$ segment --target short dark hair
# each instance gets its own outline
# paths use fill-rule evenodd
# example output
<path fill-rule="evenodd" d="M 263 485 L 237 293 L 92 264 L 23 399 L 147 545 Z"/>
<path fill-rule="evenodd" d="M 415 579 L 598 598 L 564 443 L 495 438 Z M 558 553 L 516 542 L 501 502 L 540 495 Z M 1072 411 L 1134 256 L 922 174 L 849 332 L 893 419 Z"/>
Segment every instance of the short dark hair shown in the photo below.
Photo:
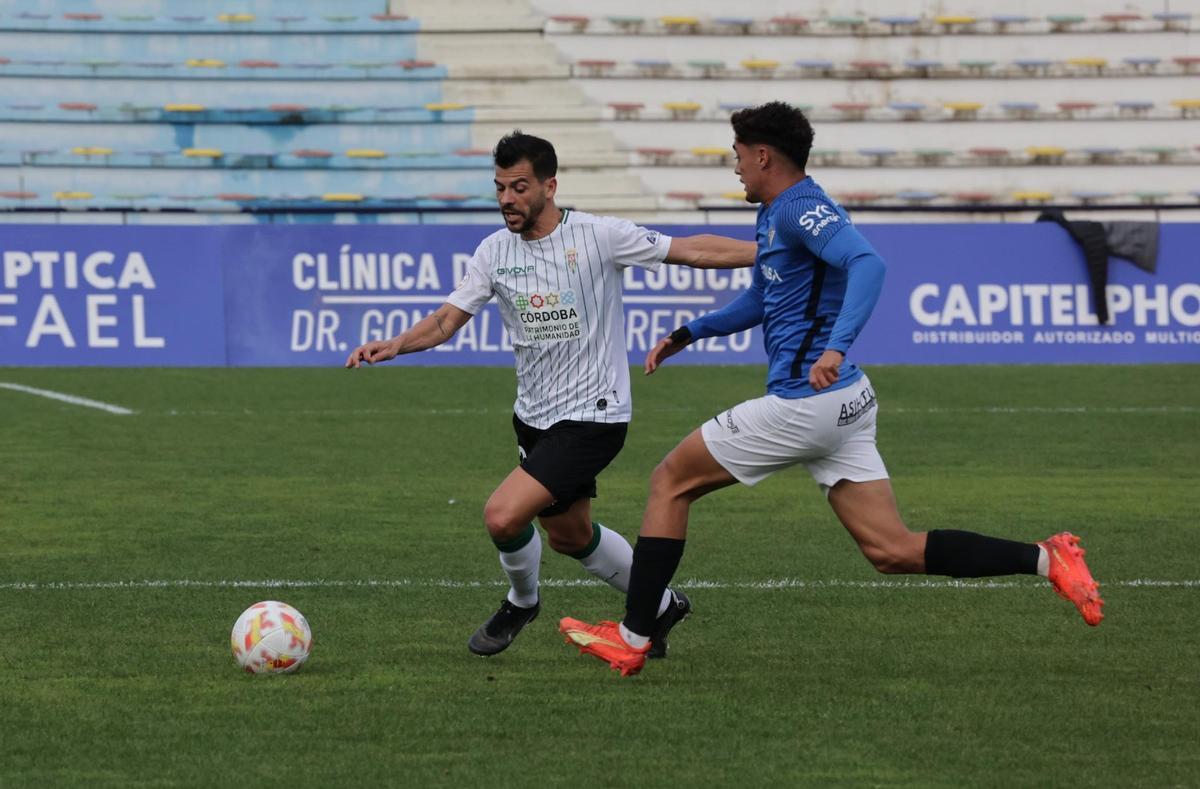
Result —
<path fill-rule="evenodd" d="M 800 109 L 784 102 L 774 101 L 754 107 L 744 108 L 733 113 L 731 120 L 736 142 L 746 145 L 769 144 L 789 159 L 800 169 L 805 169 L 814 138 L 814 132 L 810 123 Z"/>
<path fill-rule="evenodd" d="M 557 157 L 553 145 L 547 140 L 524 133 L 515 128 L 513 132 L 502 137 L 493 150 L 494 163 L 497 167 L 506 168 L 514 166 L 523 159 L 529 162 L 535 175 L 541 182 L 557 175 Z"/>

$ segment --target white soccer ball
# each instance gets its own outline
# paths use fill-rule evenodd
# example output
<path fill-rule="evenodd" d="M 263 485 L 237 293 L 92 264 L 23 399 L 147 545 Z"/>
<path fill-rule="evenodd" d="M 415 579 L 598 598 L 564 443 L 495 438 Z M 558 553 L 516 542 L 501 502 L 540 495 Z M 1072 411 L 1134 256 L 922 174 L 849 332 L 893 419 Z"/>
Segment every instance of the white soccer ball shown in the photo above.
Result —
<path fill-rule="evenodd" d="M 261 601 L 247 608 L 237 619 L 231 632 L 231 649 L 238 664 L 249 673 L 288 673 L 297 671 L 310 655 L 313 641 L 311 629 L 305 617 L 296 609 L 286 603 L 275 601 Z"/>

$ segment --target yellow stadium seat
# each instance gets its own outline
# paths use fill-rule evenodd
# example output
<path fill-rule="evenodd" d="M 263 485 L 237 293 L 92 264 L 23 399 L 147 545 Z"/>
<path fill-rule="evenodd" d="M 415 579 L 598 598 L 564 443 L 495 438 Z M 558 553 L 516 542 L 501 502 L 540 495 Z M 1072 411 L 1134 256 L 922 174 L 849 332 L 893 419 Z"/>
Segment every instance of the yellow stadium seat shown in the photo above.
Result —
<path fill-rule="evenodd" d="M 1025 190 L 1012 193 L 1012 200 L 1019 202 L 1048 202 L 1052 200 L 1054 196 L 1051 192 L 1035 190 Z"/>
<path fill-rule="evenodd" d="M 77 155 L 88 156 L 107 156 L 113 154 L 113 149 L 106 147 L 84 146 L 72 147 L 72 153 Z"/>
<path fill-rule="evenodd" d="M 936 16 L 934 20 L 936 24 L 944 26 L 966 26 L 975 24 L 978 21 L 976 17 L 971 16 L 949 15 Z"/>
<path fill-rule="evenodd" d="M 954 119 L 974 119 L 979 111 L 985 106 L 979 102 L 945 102 L 944 107 L 951 112 Z"/>
<path fill-rule="evenodd" d="M 1172 101 L 1171 105 L 1179 109 L 1183 117 L 1194 117 L 1200 114 L 1200 99 L 1178 99 Z"/>
<path fill-rule="evenodd" d="M 218 15 L 218 21 L 229 23 L 250 23 L 255 21 L 256 15 L 249 13 L 223 13 Z"/>
<path fill-rule="evenodd" d="M 1068 58 L 1065 62 L 1070 66 L 1092 70 L 1099 74 L 1108 64 L 1108 59 L 1101 57 L 1075 57 Z"/>
<path fill-rule="evenodd" d="M 450 111 L 466 109 L 467 105 L 460 103 L 445 102 L 441 103 L 429 103 L 425 104 L 425 109 L 432 112 L 443 111 Z"/>
<path fill-rule="evenodd" d="M 690 150 L 695 156 L 710 157 L 719 157 L 724 158 L 732 155 L 732 150 L 728 148 L 718 147 L 695 147 Z"/>
<path fill-rule="evenodd" d="M 743 191 L 732 191 L 723 193 L 722 196 L 727 199 L 734 200 L 745 201 L 746 197 L 746 193 Z"/>
<path fill-rule="evenodd" d="M 163 109 L 168 112 L 202 112 L 206 110 L 205 105 L 193 103 L 167 103 Z"/>
<path fill-rule="evenodd" d="M 1066 149 L 1058 146 L 1032 146 L 1025 149 L 1029 156 L 1050 158 L 1063 157 L 1066 153 Z"/>
<path fill-rule="evenodd" d="M 364 195 L 357 193 L 327 193 L 322 195 L 322 200 L 329 202 L 360 202 L 365 199 Z"/>
<path fill-rule="evenodd" d="M 185 62 L 188 67 L 205 68 L 224 68 L 226 64 L 223 60 L 212 58 L 188 58 Z"/>
<path fill-rule="evenodd" d="M 685 101 L 681 102 L 667 102 L 662 105 L 671 115 L 675 119 L 687 119 L 694 118 L 702 107 L 702 105 L 696 102 Z"/>
<path fill-rule="evenodd" d="M 664 16 L 659 19 L 661 25 L 669 31 L 674 32 L 680 32 L 693 33 L 698 32 L 700 21 L 699 17 L 685 16 Z"/>
<path fill-rule="evenodd" d="M 53 193 L 56 200 L 84 200 L 93 198 L 93 194 L 85 191 L 57 191 Z"/>
<path fill-rule="evenodd" d="M 376 159 L 387 158 L 387 152 L 377 149 L 348 149 L 345 155 L 349 158 Z"/>
<path fill-rule="evenodd" d="M 748 59 L 741 62 L 742 67 L 749 71 L 763 73 L 770 73 L 777 69 L 779 65 L 779 61 L 770 59 Z"/>
<path fill-rule="evenodd" d="M 224 155 L 222 150 L 213 148 L 185 148 L 182 153 L 185 157 L 194 158 L 220 158 Z"/>

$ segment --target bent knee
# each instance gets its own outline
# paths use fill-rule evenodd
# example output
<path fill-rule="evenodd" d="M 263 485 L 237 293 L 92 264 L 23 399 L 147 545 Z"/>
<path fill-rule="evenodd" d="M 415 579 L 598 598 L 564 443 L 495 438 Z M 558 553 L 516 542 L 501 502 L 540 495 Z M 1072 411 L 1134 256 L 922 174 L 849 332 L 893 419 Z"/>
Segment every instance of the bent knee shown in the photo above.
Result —
<path fill-rule="evenodd" d="M 485 527 L 493 541 L 503 542 L 514 539 L 521 535 L 529 525 L 529 520 L 521 517 L 515 511 L 490 501 L 485 506 L 483 518 Z"/>

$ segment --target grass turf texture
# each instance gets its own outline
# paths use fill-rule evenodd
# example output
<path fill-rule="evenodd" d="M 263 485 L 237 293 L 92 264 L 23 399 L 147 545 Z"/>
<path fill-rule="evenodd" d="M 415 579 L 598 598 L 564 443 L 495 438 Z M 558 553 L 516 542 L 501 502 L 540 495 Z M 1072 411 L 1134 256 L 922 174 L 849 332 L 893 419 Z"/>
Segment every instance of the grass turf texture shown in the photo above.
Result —
<path fill-rule="evenodd" d="M 1200 367 L 872 368 L 880 403 L 880 444 L 907 520 L 914 529 L 963 528 L 1029 541 L 1066 528 L 1081 534 L 1108 604 L 1106 622 L 1094 630 L 1037 579 L 1005 579 L 1005 585 L 875 587 L 872 572 L 801 469 L 782 473 L 753 489 L 732 487 L 696 504 L 680 578 L 735 583 L 722 589 L 692 585 L 696 614 L 676 632 L 670 657 L 627 681 L 563 644 L 554 628 L 559 616 L 617 617 L 623 600 L 608 587 L 555 585 L 543 590 L 543 613 L 505 654 L 486 660 L 468 654 L 464 641 L 503 597 L 497 560 L 481 526 L 481 505 L 516 459 L 510 424 L 512 371 L 389 367 L 370 370 L 0 370 L 0 379 L 133 407 L 139 413 L 123 417 L 0 389 L 0 786 L 412 785 L 579 786 L 799 785 L 834 786 L 1191 785 L 1200 774 L 1197 586 L 1134 587 L 1115 581 L 1197 579 L 1200 548 Z M 597 518 L 632 538 L 638 528 L 649 470 L 680 437 L 723 407 L 761 392 L 758 368 L 677 368 L 645 380 L 635 371 L 635 419 L 624 452 L 601 477 Z M 236 670 L 226 642 L 232 621 L 250 602 L 281 598 L 305 612 L 315 631 L 314 658 L 294 677 L 249 677 Z M 47 584 L 145 580 L 336 580 L 350 585 L 280 587 L 51 587 Z M 577 563 L 546 549 L 543 579 L 586 579 Z M 844 583 L 764 590 L 748 584 L 773 578 Z M 356 586 L 368 580 L 412 581 L 410 585 Z"/>

